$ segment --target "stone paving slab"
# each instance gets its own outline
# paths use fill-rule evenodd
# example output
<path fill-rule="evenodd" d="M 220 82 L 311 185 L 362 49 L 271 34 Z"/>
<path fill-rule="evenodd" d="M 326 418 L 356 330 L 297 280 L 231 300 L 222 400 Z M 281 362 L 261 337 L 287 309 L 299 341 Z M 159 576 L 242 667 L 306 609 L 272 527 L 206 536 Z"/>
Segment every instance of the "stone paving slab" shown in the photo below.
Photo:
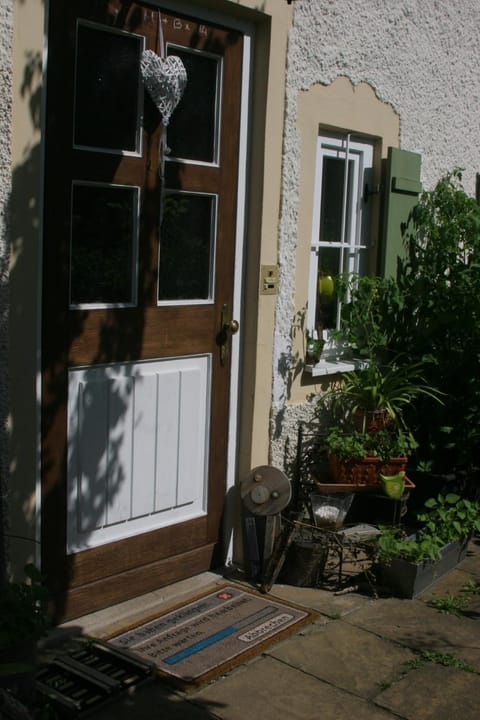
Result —
<path fill-rule="evenodd" d="M 462 562 L 460 567 L 463 572 L 472 574 L 480 579 L 480 538 L 476 538 L 470 541 L 466 558 Z"/>
<path fill-rule="evenodd" d="M 457 567 L 447 574 L 436 581 L 435 584 L 428 589 L 417 598 L 418 599 L 429 604 L 432 598 L 445 596 L 447 593 L 456 594 L 460 594 L 465 586 L 472 580 L 472 575 Z"/>
<path fill-rule="evenodd" d="M 159 681 L 155 681 L 149 685 L 139 688 L 132 694 L 123 696 L 94 713 L 91 717 L 97 720 L 207 720 L 220 717 L 217 713 L 222 711 L 222 707 L 213 702 L 199 701 L 194 704 L 185 696 L 171 691 Z"/>
<path fill-rule="evenodd" d="M 376 698 L 375 702 L 399 716 L 408 720 L 478 720 L 479 716 L 480 682 L 480 676 L 463 670 L 428 663 L 417 670 L 412 670 L 405 676 Z"/>
<path fill-rule="evenodd" d="M 452 572 L 440 579 L 431 590 L 422 594 L 419 599 L 429 605 L 433 599 L 443 599 L 449 596 L 458 597 L 462 595 L 468 600 L 467 605 L 460 615 L 474 619 L 480 619 L 480 586 L 478 578 L 464 571 L 463 567 L 452 570 Z M 471 582 L 474 586 L 478 587 L 479 592 L 467 592 L 466 589 Z M 480 558 L 477 558 L 478 566 L 477 573 L 480 569 Z"/>
<path fill-rule="evenodd" d="M 324 720 L 344 720 L 351 717 L 357 720 L 391 720 L 391 713 L 357 696 L 344 691 L 287 665 L 271 657 L 263 657 L 244 666 L 221 681 L 215 683 L 196 694 L 193 700 L 215 706 L 216 717 L 226 720 L 244 720 L 248 717 L 252 720 L 313 720 L 318 717 Z"/>
<path fill-rule="evenodd" d="M 369 632 L 340 621 L 332 621 L 322 627 L 318 627 L 306 636 L 297 635 L 269 650 L 267 654 L 291 666 L 338 687 L 365 698 L 371 698 L 377 695 L 382 685 L 401 674 L 406 664 L 417 656 L 408 649 L 400 647 Z"/>
<path fill-rule="evenodd" d="M 358 593 L 352 592 L 339 595 L 329 591 L 316 588 L 298 587 L 280 584 L 275 584 L 271 590 L 271 594 L 276 597 L 319 612 L 329 617 L 336 618 L 341 617 L 369 603 L 373 602 L 372 598 Z"/>
<path fill-rule="evenodd" d="M 474 619 L 442 613 L 418 600 L 401 600 L 392 598 L 378 601 L 371 605 L 367 605 L 345 618 L 346 622 L 420 652 L 424 651 L 449 652 L 470 663 L 480 672 L 480 624 Z"/>

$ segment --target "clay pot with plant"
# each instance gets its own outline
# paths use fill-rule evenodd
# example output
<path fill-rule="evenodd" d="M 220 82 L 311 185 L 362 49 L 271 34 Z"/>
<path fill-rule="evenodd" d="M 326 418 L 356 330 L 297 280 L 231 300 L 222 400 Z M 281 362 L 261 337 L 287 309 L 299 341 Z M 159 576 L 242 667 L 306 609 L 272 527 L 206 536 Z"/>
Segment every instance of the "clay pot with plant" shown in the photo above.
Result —
<path fill-rule="evenodd" d="M 426 396 L 437 402 L 442 402 L 442 393 L 425 381 L 421 373 L 422 363 L 406 365 L 398 358 L 387 364 L 379 364 L 372 357 L 363 368 L 343 374 L 340 381 L 320 398 L 321 409 L 329 408 L 334 418 L 339 418 L 344 422 L 352 424 L 360 433 L 369 433 L 395 426 L 407 430 L 404 419 L 404 410 L 418 396 Z"/>
<path fill-rule="evenodd" d="M 386 428 L 373 432 L 362 432 L 355 429 L 348 431 L 340 427 L 334 427 L 327 436 L 326 441 L 331 477 L 335 483 L 356 485 L 382 489 L 383 485 L 381 475 L 392 476 L 401 472 L 405 473 L 409 455 L 416 446 L 415 440 L 409 433 L 397 428 Z"/>
<path fill-rule="evenodd" d="M 416 442 L 404 419 L 404 409 L 419 395 L 426 395 L 441 402 L 441 393 L 423 381 L 419 364 L 408 367 L 398 362 L 382 365 L 372 359 L 361 369 L 344 374 L 338 383 L 320 397 L 319 408 L 323 413 L 326 409 L 330 414 L 332 429 L 327 439 L 331 472 L 335 482 L 373 485 L 383 487 L 380 475 L 391 476 L 405 470 L 410 452 L 416 448 Z"/>

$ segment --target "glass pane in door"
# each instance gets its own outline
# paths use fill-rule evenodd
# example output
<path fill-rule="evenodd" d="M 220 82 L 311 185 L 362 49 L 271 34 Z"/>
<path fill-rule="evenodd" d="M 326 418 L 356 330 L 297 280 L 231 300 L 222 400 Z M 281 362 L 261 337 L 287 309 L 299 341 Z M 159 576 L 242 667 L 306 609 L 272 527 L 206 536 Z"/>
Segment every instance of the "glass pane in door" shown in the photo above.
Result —
<path fill-rule="evenodd" d="M 160 250 L 158 296 L 159 301 L 208 300 L 213 297 L 214 233 L 216 225 L 216 195 L 181 192 L 168 192 L 165 198 L 165 205 L 160 235 Z"/>
<path fill-rule="evenodd" d="M 140 152 L 140 104 L 141 96 L 140 58 L 144 45 L 143 37 L 86 24 L 79 23 L 77 31 L 75 97 L 74 116 L 74 143 L 76 147 L 101 149 L 111 152 Z"/>
<path fill-rule="evenodd" d="M 87 304 L 106 304 L 111 305 L 134 304 L 136 292 L 136 272 L 138 213 L 138 188 L 97 184 L 73 183 L 72 195 L 71 263 L 70 272 L 70 305 L 75 306 Z"/>
<path fill-rule="evenodd" d="M 207 53 L 169 46 L 167 54 L 179 56 L 184 64 L 187 74 L 187 83 L 183 97 L 173 113 L 167 131 L 168 145 L 171 157 L 199 162 L 218 163 L 219 95 L 221 64 L 221 58 Z"/>

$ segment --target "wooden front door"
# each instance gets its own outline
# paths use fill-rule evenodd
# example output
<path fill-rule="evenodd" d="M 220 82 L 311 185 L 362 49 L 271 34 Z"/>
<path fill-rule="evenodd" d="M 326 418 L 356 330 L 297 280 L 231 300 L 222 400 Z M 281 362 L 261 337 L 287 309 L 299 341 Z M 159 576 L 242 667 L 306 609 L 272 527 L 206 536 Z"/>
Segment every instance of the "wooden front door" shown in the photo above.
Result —
<path fill-rule="evenodd" d="M 42 565 L 55 592 L 58 617 L 74 617 L 203 571 L 219 560 L 220 528 L 225 495 L 232 317 L 243 35 L 236 31 L 131 0 L 52 0 L 50 6 L 47 105 L 42 355 Z M 185 92 L 165 131 L 160 110 L 143 87 L 140 66 L 143 50 L 181 58 L 188 77 Z"/>

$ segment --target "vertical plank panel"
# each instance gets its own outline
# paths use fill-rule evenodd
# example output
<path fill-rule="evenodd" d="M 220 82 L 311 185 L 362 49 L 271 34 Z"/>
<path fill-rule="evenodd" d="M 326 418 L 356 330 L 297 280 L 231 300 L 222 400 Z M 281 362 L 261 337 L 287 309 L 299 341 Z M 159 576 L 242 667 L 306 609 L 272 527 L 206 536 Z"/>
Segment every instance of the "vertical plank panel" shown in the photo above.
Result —
<path fill-rule="evenodd" d="M 179 458 L 179 471 L 177 493 L 177 506 L 193 502 L 199 495 L 199 487 L 204 474 L 203 454 L 201 445 L 205 429 L 202 419 L 201 405 L 205 403 L 201 390 L 203 384 L 199 368 L 181 370 L 180 411 L 180 418 L 179 435 L 180 439 Z"/>
<path fill-rule="evenodd" d="M 108 413 L 107 390 L 105 382 L 102 378 L 99 381 L 89 378 L 87 372 L 83 381 L 78 384 L 75 402 L 78 406 L 78 415 L 79 425 L 77 429 L 78 435 L 79 458 L 78 471 L 78 492 L 77 513 L 79 532 L 90 532 L 106 523 L 105 507 L 107 470 L 107 439 Z"/>
<path fill-rule="evenodd" d="M 108 448 L 106 515 L 108 525 L 128 520 L 131 515 L 132 469 L 133 413 L 133 377 L 118 377 L 106 381 L 108 385 L 108 424 L 107 428 Z"/>
<path fill-rule="evenodd" d="M 158 410 L 157 461 L 155 510 L 160 511 L 175 507 L 176 501 L 176 492 L 178 472 L 179 450 L 178 430 L 179 414 L 180 373 L 176 370 L 158 373 Z"/>
<path fill-rule="evenodd" d="M 134 394 L 133 451 L 132 474 L 132 517 L 136 518 L 152 513 L 155 508 L 156 449 L 157 437 L 158 375 L 149 373 L 135 377 L 133 390 Z"/>

